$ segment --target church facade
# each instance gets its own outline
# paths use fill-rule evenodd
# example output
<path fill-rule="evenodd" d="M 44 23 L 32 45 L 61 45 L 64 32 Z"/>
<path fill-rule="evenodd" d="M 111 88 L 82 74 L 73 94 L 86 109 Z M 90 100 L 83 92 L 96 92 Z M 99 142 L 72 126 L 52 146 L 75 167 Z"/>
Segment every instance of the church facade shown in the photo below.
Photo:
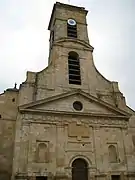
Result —
<path fill-rule="evenodd" d="M 64 4 L 58 2 L 54 4 L 48 28 L 50 31 L 50 43 L 48 67 L 39 72 L 27 72 L 27 76 L 26 81 L 21 84 L 19 90 L 15 87 L 6 90 L 0 97 L 0 180 L 51 180 L 55 179 L 62 180 L 124 180 L 135 180 L 135 124 L 134 111 L 126 105 L 125 98 L 118 88 L 118 83 L 107 80 L 99 73 L 94 64 L 93 57 L 93 52 L 94 48 L 91 45 L 88 37 L 86 16 L 88 12 L 85 8 Z"/>

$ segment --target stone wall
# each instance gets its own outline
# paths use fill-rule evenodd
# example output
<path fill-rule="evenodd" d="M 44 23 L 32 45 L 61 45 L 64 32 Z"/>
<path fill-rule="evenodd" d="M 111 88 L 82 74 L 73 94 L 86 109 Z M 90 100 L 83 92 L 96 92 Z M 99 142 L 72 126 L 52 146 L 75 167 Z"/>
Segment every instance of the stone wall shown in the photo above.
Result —
<path fill-rule="evenodd" d="M 50 175 L 55 176 L 58 174 L 63 174 L 66 176 L 71 177 L 71 169 L 72 163 L 75 158 L 85 158 L 89 165 L 89 171 L 90 175 L 99 176 L 102 174 L 107 174 L 111 172 L 116 173 L 126 173 L 129 171 L 133 172 L 132 166 L 130 166 L 134 164 L 133 154 L 131 154 L 134 148 L 130 136 L 126 133 L 128 133 L 128 125 L 126 121 L 122 120 L 115 119 L 115 120 L 100 118 L 101 119 L 86 117 L 59 116 L 54 116 L 50 114 L 43 116 L 26 114 L 22 116 L 22 129 L 21 134 L 17 136 L 18 147 L 16 147 L 15 155 L 19 158 L 15 160 L 17 161 L 16 168 L 17 174 L 21 173 L 21 172 L 25 173 L 29 176 L 41 176 L 45 175 L 50 176 Z M 109 146 L 112 145 L 116 148 L 117 159 L 113 162 L 110 162 L 109 156 Z M 39 155 L 39 145 L 42 144 L 45 149 L 45 154 L 41 152 Z M 41 159 L 43 160 L 41 163 Z"/>
<path fill-rule="evenodd" d="M 13 154 L 14 144 L 15 128 L 15 119 L 14 121 L 6 120 L 2 120 L 1 118 L 0 123 L 0 179 L 3 180 L 10 180 L 12 174 L 12 170 Z"/>
<path fill-rule="evenodd" d="M 0 179 L 3 180 L 11 180 L 12 170 L 13 154 L 14 146 L 15 128 L 16 122 L 16 118 L 18 110 L 17 108 L 18 100 L 18 90 L 14 88 L 12 89 L 7 89 L 4 93 L 0 95 Z"/>

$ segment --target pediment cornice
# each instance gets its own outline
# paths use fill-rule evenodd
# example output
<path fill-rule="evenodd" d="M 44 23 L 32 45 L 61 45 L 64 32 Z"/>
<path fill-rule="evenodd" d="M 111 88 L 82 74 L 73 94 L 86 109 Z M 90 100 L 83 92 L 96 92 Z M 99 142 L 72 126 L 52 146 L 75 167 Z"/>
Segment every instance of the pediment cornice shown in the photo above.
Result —
<path fill-rule="evenodd" d="M 56 95 L 45 99 L 39 100 L 38 101 L 23 105 L 19 107 L 19 111 L 21 112 L 25 112 L 42 113 L 46 113 L 63 114 L 79 115 L 84 116 L 91 116 L 100 117 L 98 116 L 107 117 L 112 117 L 116 118 L 116 117 L 120 118 L 124 118 L 129 119 L 131 115 L 125 111 L 122 110 L 107 103 L 81 90 L 73 90 L 75 91 L 70 91 L 65 93 Z M 92 113 L 78 112 L 72 112 L 56 110 L 49 110 L 37 109 L 35 108 L 42 105 L 46 105 L 46 107 L 48 103 L 53 102 L 67 98 L 70 96 L 74 96 L 72 95 L 80 95 L 86 98 L 90 101 L 96 103 L 101 106 L 105 108 L 114 113 L 114 114 L 101 113 L 99 114 L 91 112 Z"/>

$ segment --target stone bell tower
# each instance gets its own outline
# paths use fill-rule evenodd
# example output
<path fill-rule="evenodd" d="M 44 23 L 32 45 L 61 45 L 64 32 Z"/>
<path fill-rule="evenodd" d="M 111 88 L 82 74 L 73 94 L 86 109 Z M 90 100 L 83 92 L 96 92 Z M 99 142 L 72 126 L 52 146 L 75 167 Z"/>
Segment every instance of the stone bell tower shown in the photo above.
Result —
<path fill-rule="evenodd" d="M 50 31 L 50 41 L 48 67 L 37 73 L 31 72 L 27 72 L 27 82 L 31 84 L 26 88 L 27 85 L 22 84 L 23 93 L 20 97 L 20 104 L 24 104 L 23 99 L 24 90 L 27 94 L 29 87 L 31 87 L 32 93 L 31 92 L 27 95 L 27 99 L 25 99 L 25 104 L 37 100 L 39 100 L 46 96 L 47 97 L 59 93 L 66 92 L 73 89 L 82 89 L 88 92 L 90 91 L 90 84 L 88 83 L 92 78 L 90 73 L 94 73 L 89 69 L 94 66 L 92 58 L 93 47 L 89 43 L 86 18 L 88 11 L 82 7 L 78 7 L 56 2 L 54 5 L 49 24 L 48 28 Z"/>
<path fill-rule="evenodd" d="M 88 11 L 84 8 L 82 7 L 78 7 L 60 3 L 57 2 L 54 6 L 48 28 L 50 31 L 50 50 L 49 63 L 52 63 L 56 67 L 55 76 L 54 83 L 55 81 L 55 87 L 57 86 L 61 86 L 68 89 L 72 88 L 76 88 L 89 90 L 88 80 L 88 76 L 89 70 L 87 69 L 88 65 L 90 68 L 92 61 L 92 56 L 93 48 L 89 43 L 86 18 L 87 14 Z M 76 86 L 79 85 L 81 86 Z"/>

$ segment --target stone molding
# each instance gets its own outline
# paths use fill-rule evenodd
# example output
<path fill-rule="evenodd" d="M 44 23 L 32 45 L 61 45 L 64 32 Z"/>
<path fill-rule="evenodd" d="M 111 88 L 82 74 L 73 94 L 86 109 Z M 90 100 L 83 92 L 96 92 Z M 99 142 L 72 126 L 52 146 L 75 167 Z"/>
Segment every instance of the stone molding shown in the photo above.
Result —
<path fill-rule="evenodd" d="M 40 115 L 34 114 L 36 115 L 28 114 L 22 114 L 22 117 L 21 117 L 23 125 L 28 125 L 32 123 L 45 124 L 56 125 L 62 127 L 71 123 L 72 122 L 77 122 L 78 118 L 81 122 L 82 123 L 87 124 L 88 126 L 97 128 L 100 127 L 113 127 L 124 128 L 128 128 L 128 122 L 126 120 L 122 120 L 118 117 L 111 117 L 113 118 L 105 117 L 85 117 L 85 115 L 83 119 L 83 116 L 77 115 L 78 116 L 74 118 L 70 115 L 68 116 L 64 116 L 60 114 L 59 116 L 54 115 L 50 114 Z"/>

